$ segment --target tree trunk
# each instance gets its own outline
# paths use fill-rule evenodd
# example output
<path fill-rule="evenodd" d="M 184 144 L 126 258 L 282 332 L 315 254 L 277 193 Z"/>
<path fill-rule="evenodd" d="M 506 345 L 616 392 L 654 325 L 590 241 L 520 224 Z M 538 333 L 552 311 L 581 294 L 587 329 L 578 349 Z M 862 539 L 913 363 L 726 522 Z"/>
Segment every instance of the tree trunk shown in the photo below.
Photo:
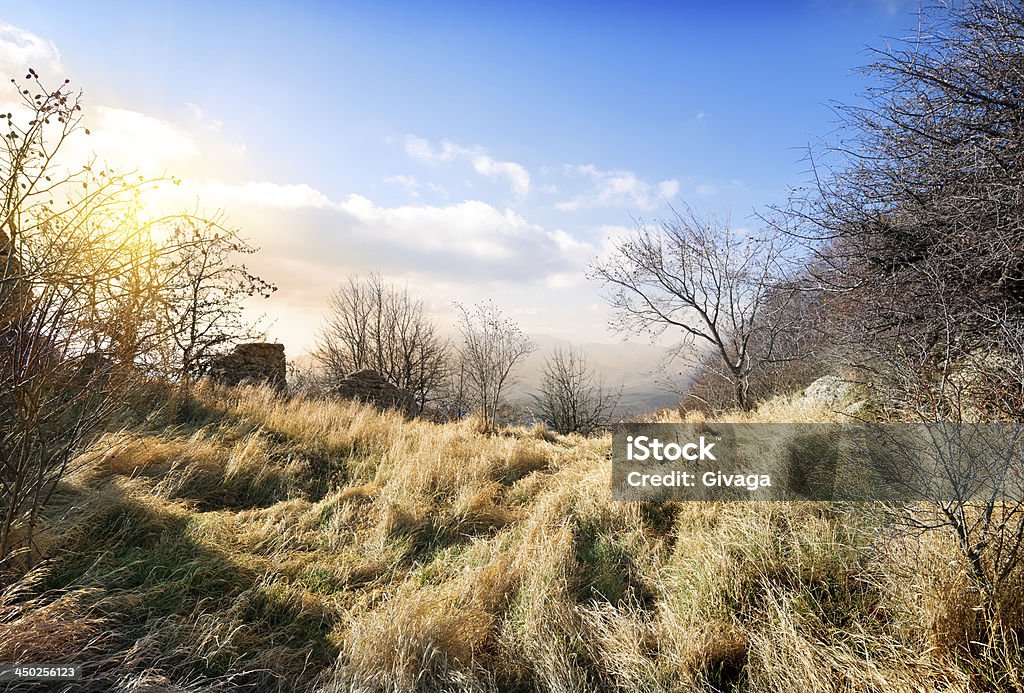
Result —
<path fill-rule="evenodd" d="M 753 403 L 749 397 L 749 374 L 737 374 L 735 377 L 735 395 L 737 407 L 743 411 L 750 411 L 753 407 Z"/>

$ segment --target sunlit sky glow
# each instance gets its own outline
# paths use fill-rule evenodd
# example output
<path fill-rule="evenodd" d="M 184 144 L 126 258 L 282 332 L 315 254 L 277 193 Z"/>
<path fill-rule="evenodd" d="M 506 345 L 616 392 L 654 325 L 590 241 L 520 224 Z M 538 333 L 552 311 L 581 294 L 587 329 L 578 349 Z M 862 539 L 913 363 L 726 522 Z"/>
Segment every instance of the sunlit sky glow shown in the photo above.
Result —
<path fill-rule="evenodd" d="M 868 0 L 797 3 L 562 3 L 552 8 L 546 3 L 269 3 L 247 2 L 18 3 L 0 12 L 0 70 L 19 77 L 31 66 L 54 85 L 67 76 L 84 89 L 90 139 L 80 145 L 83 159 L 91 148 L 111 164 L 182 177 L 179 199 L 223 211 L 261 251 L 249 265 L 281 290 L 258 308 L 272 320 L 268 337 L 285 343 L 293 356 L 309 348 L 328 293 L 348 273 L 376 271 L 420 294 L 441 321 L 451 321 L 451 302 L 492 298 L 529 331 L 579 341 L 615 341 L 598 287 L 583 277 L 587 262 L 639 219 L 656 219 L 678 200 L 725 215 L 740 227 L 757 224 L 752 214 L 808 180 L 802 150 L 836 127 L 829 101 L 851 102 L 865 84 L 853 69 L 870 61 L 864 48 L 913 28 L 916 3 Z"/>

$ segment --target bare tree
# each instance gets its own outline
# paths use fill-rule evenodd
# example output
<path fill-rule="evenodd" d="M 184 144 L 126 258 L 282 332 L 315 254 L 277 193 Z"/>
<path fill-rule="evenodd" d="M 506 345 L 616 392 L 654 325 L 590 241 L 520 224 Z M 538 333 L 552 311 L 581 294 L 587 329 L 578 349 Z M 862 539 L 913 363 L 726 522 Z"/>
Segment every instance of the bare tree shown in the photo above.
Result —
<path fill-rule="evenodd" d="M 482 414 L 485 426 L 489 428 L 496 426 L 508 387 L 515 383 L 515 370 L 522 360 L 535 350 L 535 346 L 515 322 L 505 317 L 490 300 L 476 305 L 471 310 L 460 304 L 455 304 L 460 312 L 458 326 L 462 339 L 459 360 L 472 403 Z"/>
<path fill-rule="evenodd" d="M 748 398 L 752 401 L 762 401 L 778 394 L 791 394 L 804 388 L 820 376 L 832 370 L 836 361 L 827 329 L 833 324 L 828 318 L 825 295 L 811 283 L 799 278 L 795 281 L 770 287 L 761 319 L 786 328 L 775 331 L 755 330 L 749 349 L 752 355 L 752 362 L 761 366 L 751 372 Z M 683 402 L 707 413 L 717 414 L 736 406 L 735 392 L 728 369 L 723 367 L 720 354 L 708 351 L 682 390 Z M 768 358 L 769 347 L 773 354 Z M 673 364 L 666 364 L 665 371 Z"/>
<path fill-rule="evenodd" d="M 411 295 L 408 290 L 385 283 L 379 275 L 372 274 L 365 278 L 353 276 L 335 290 L 330 300 L 325 323 L 318 336 L 315 355 L 329 383 L 345 377 L 351 372 L 368 368 L 378 371 L 392 384 L 413 393 L 420 413 L 436 397 L 445 377 L 448 357 L 448 345 L 433 322 L 426 316 L 423 303 Z"/>
<path fill-rule="evenodd" d="M 470 381 L 467 374 L 467 366 L 460 353 L 456 352 L 449 358 L 434 406 L 434 413 L 438 421 L 459 421 L 473 412 L 473 405 Z"/>
<path fill-rule="evenodd" d="M 815 184 L 795 197 L 780 218 L 780 227 L 817 245 L 816 278 L 831 297 L 833 324 L 855 365 L 867 372 L 889 417 L 929 425 L 954 425 L 958 435 L 974 436 L 970 423 L 998 418 L 1015 420 L 1014 435 L 989 441 L 951 438 L 934 447 L 947 487 L 922 504 L 902 509 L 917 527 L 948 532 L 967 564 L 968 573 L 986 600 L 985 615 L 995 627 L 1001 604 L 1016 609 L 1024 533 L 1024 497 L 1018 484 L 993 483 L 989 493 L 966 493 L 963 486 L 978 458 L 974 448 L 987 446 L 991 462 L 982 466 L 986 473 L 1016 472 L 1020 466 L 1020 422 L 1024 417 L 1024 237 L 1024 104 L 1024 5 L 1000 0 L 972 0 L 922 8 L 917 33 L 874 52 L 874 62 L 864 69 L 874 84 L 858 105 L 837 107 L 845 126 L 837 143 L 811 153 Z"/>
<path fill-rule="evenodd" d="M 125 407 L 136 387 L 165 362 L 164 344 L 178 333 L 181 324 L 169 319 L 165 307 L 177 300 L 176 284 L 193 265 L 180 259 L 217 251 L 217 235 L 165 238 L 164 227 L 195 227 L 201 220 L 187 214 L 145 220 L 139 213 L 139 198 L 163 181 L 95 167 L 70 167 L 58 157 L 70 137 L 89 134 L 81 123 L 80 95 L 64 84 L 54 90 L 45 88 L 31 69 L 23 83 L 14 82 L 22 102 L 0 119 L 3 143 L 0 147 L 0 573 L 23 568 L 32 561 L 35 534 L 46 504 L 83 445 L 113 412 Z M 201 301 L 223 299 L 224 295 L 206 294 Z"/>
<path fill-rule="evenodd" d="M 153 243 L 152 224 L 142 222 L 131 212 L 133 199 L 152 182 L 88 166 L 73 168 L 58 163 L 58 154 L 67 140 L 81 131 L 79 96 L 65 84 L 55 90 L 45 89 L 32 69 L 17 89 L 23 100 L 14 112 L 3 114 L 4 137 L 0 155 L 0 398 L 0 572 L 31 564 L 35 531 L 46 503 L 84 441 L 127 397 L 137 381 L 136 357 L 154 344 L 141 327 L 158 305 L 153 294 L 139 291 L 140 284 L 161 253 Z"/>
<path fill-rule="evenodd" d="M 874 84 L 860 104 L 836 107 L 844 122 L 841 140 L 811 154 L 815 183 L 797 195 L 781 216 L 788 231 L 817 242 L 819 281 L 833 294 L 843 336 L 867 368 L 884 368 L 889 356 L 877 353 L 879 345 L 918 344 L 920 353 L 902 352 L 938 377 L 974 352 L 994 349 L 1005 323 L 1024 324 L 1024 124 L 1024 102 L 1020 97 L 1024 68 L 1024 9 L 1019 2 L 977 0 L 926 7 L 921 11 L 918 31 L 905 41 L 893 41 L 873 53 L 875 61 L 864 69 Z M 1002 407 L 1019 419 L 1024 413 L 1007 400 Z"/>
<path fill-rule="evenodd" d="M 750 392 L 751 374 L 768 364 L 795 357 L 778 351 L 782 336 L 794 328 L 780 305 L 768 303 L 769 291 L 786 280 L 787 244 L 780 235 L 757 235 L 731 226 L 727 220 L 701 216 L 688 208 L 652 225 L 640 224 L 631 236 L 616 245 L 608 258 L 591 265 L 590 274 L 610 289 L 609 300 L 615 310 L 612 326 L 623 332 L 644 331 L 656 337 L 669 329 L 683 338 L 675 351 L 696 361 L 710 348 L 722 366 L 722 373 L 733 389 L 735 405 L 748 410 L 754 403 Z"/>
<path fill-rule="evenodd" d="M 257 295 L 267 298 L 276 290 L 275 286 L 255 275 L 235 260 L 237 256 L 257 252 L 241 238 L 236 230 L 228 229 L 218 220 L 200 218 L 193 215 L 176 218 L 168 248 L 159 265 L 161 276 L 159 281 L 166 334 L 174 348 L 170 355 L 173 374 L 181 385 L 187 389 L 195 379 L 204 374 L 211 359 L 232 343 L 259 336 L 255 329 L 243 320 L 242 300 Z"/>
<path fill-rule="evenodd" d="M 607 388 L 593 370 L 588 367 L 585 354 L 581 350 L 571 347 L 557 348 L 546 358 L 539 391 L 533 398 L 537 415 L 550 427 L 562 434 L 577 433 L 588 435 L 606 422 L 621 398 L 622 388 L 615 389 Z"/>

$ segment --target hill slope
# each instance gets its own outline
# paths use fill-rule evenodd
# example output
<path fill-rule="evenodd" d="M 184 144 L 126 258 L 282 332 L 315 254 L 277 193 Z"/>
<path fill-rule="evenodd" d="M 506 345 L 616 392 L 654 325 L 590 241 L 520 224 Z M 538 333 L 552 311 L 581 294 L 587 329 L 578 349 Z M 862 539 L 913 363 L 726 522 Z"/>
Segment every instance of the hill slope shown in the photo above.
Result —
<path fill-rule="evenodd" d="M 927 579 L 909 578 L 908 553 L 867 531 L 854 515 L 825 504 L 681 503 L 645 506 L 609 500 L 609 438 L 560 437 L 539 429 L 513 429 L 485 437 L 469 422 L 445 425 L 411 422 L 349 403 L 279 399 L 266 390 L 208 390 L 98 441 L 57 495 L 41 564 L 0 598 L 0 660 L 85 663 L 85 690 L 303 690 L 344 691 L 535 690 L 565 691 L 758 690 L 967 690 L 969 675 L 945 654 L 960 638 L 967 598 L 942 570 Z M 813 418 L 823 413 L 781 401 L 760 416 Z M 927 544 L 914 560 L 948 561 L 942 544 Z"/>

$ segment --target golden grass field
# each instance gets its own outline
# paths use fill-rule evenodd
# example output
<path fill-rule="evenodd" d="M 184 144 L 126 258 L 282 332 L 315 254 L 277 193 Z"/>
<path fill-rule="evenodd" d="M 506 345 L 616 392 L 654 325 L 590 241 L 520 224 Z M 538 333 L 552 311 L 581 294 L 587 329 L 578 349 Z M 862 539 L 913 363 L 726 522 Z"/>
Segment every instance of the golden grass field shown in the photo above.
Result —
<path fill-rule="evenodd" d="M 87 690 L 527 691 L 943 691 L 1006 690 L 1021 687 L 1020 657 L 1012 651 L 983 651 L 971 645 L 975 602 L 955 553 L 939 534 L 909 539 L 882 530 L 873 510 L 818 503 L 620 503 L 609 500 L 610 437 L 563 437 L 539 428 L 514 428 L 484 436 L 473 421 L 441 425 L 383 414 L 355 403 L 280 398 L 267 389 L 203 389 L 97 440 L 56 494 L 37 567 L 0 597 L 0 661 L 82 662 Z M 759 421 L 822 421 L 830 415 L 800 400 L 776 399 L 745 419 Z"/>

